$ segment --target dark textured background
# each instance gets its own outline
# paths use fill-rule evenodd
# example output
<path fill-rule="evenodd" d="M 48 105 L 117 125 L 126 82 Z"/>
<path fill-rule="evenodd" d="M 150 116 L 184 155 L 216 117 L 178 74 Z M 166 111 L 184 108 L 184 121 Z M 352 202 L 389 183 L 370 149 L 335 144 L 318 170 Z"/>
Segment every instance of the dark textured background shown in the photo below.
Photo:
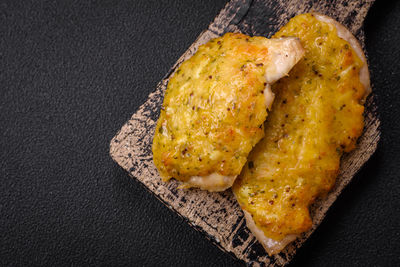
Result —
<path fill-rule="evenodd" d="M 0 265 L 69 265 L 224 266 L 241 265 L 237 261 L 220 251 L 152 196 L 113 162 L 108 154 L 109 141 L 122 125 L 147 97 L 168 70 L 224 5 L 226 1 L 45 1 L 4 1 L 0 1 L 0 133 Z M 382 136 L 378 151 L 347 188 L 330 210 L 325 220 L 297 255 L 291 266 L 352 265 L 356 266 L 375 265 L 400 265 L 400 229 L 399 224 L 400 196 L 400 140 L 400 1 L 378 1 L 370 12 L 366 25 L 367 48 L 375 93 L 377 97 L 382 124 Z"/>

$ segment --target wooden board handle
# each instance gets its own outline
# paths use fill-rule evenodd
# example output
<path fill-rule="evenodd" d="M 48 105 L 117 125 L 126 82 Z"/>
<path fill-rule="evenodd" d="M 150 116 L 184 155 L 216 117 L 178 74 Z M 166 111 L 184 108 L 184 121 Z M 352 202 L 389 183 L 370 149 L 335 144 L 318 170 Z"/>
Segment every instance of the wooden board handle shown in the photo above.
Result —
<path fill-rule="evenodd" d="M 346 26 L 354 34 L 358 37 L 363 40 L 362 26 L 368 11 L 375 0 L 352 0 L 348 1 L 344 0 L 325 1 L 317 0 L 308 1 L 298 0 L 232 0 L 226 6 L 209 26 L 209 30 L 218 35 L 221 35 L 227 31 L 238 30 L 248 34 L 270 36 L 286 23 L 292 17 L 299 14 L 314 11 L 330 16 Z M 253 29 L 264 29 L 260 32 Z"/>

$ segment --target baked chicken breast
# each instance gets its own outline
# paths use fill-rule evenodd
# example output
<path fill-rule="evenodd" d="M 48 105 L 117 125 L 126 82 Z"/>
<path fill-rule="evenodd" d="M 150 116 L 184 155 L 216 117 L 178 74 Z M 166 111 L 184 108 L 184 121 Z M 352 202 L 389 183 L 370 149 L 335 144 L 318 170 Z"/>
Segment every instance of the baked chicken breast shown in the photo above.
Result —
<path fill-rule="evenodd" d="M 181 188 L 196 187 L 211 191 L 221 191 L 231 187 L 235 179 L 240 173 L 250 151 L 264 135 L 263 124 L 267 116 L 267 110 L 271 105 L 274 98 L 269 85 L 288 73 L 304 54 L 303 50 L 298 39 L 293 37 L 288 38 L 270 39 L 262 37 L 251 37 L 237 33 L 228 33 L 223 36 L 212 40 L 201 46 L 195 54 L 181 65 L 169 81 L 165 94 L 163 105 L 157 124 L 152 146 L 154 162 L 163 180 L 174 178 L 183 182 Z"/>
<path fill-rule="evenodd" d="M 300 234 L 310 229 L 312 225 L 309 208 L 316 198 L 323 196 L 333 187 L 338 173 L 342 154 L 355 148 L 357 138 L 361 135 L 364 123 L 363 116 L 364 107 L 363 102 L 370 89 L 368 69 L 365 57 L 355 37 L 342 25 L 328 17 L 317 14 L 304 14 L 292 18 L 274 37 L 294 36 L 299 38 L 306 52 L 303 58 L 290 72 L 288 76 L 278 81 L 271 89 L 275 94 L 275 100 L 264 127 L 266 135 L 255 147 L 248 157 L 248 161 L 233 187 L 234 193 L 244 212 L 248 227 L 255 235 L 270 255 L 278 253 L 289 243 L 296 239 Z"/>

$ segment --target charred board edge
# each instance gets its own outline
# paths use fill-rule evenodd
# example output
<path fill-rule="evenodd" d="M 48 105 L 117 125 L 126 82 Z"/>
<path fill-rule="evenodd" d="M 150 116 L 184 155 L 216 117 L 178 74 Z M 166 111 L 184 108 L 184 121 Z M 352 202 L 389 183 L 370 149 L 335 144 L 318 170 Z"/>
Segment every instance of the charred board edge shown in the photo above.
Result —
<path fill-rule="evenodd" d="M 312 229 L 290 245 L 281 253 L 273 257 L 268 257 L 261 246 L 247 228 L 241 211 L 230 190 L 222 193 L 210 193 L 198 190 L 177 190 L 177 183 L 173 181 L 169 183 L 162 182 L 152 161 L 151 143 L 168 78 L 181 63 L 195 52 L 198 46 L 228 31 L 244 31 L 248 34 L 257 34 L 246 21 L 251 1 L 230 1 L 210 25 L 208 30 L 203 31 L 197 39 L 182 56 L 159 84 L 154 92 L 150 94 L 148 99 L 122 128 L 112 140 L 110 146 L 110 153 L 113 159 L 169 208 L 182 217 L 194 228 L 202 233 L 222 250 L 250 265 L 257 266 L 281 266 L 287 264 L 294 255 L 296 251 L 307 239 L 321 222 L 329 208 L 343 189 L 375 151 L 380 137 L 379 127 L 380 122 L 377 114 L 373 94 L 366 101 L 365 127 L 357 149 L 343 157 L 339 176 L 336 185 L 326 198 L 320 199 L 312 206 L 313 224 Z M 300 1 L 293 0 L 289 1 L 274 1 L 274 8 L 280 11 L 278 28 L 286 23 L 288 19 L 296 14 L 314 10 L 331 16 L 343 22 L 343 18 L 331 11 L 327 5 L 304 3 Z M 349 14 L 353 14 L 350 9 L 358 8 L 360 15 L 357 20 L 350 23 L 345 23 L 363 41 L 362 22 L 369 8 L 373 1 L 355 1 L 357 5 L 347 6 Z M 273 5 L 269 0 L 265 5 Z"/>

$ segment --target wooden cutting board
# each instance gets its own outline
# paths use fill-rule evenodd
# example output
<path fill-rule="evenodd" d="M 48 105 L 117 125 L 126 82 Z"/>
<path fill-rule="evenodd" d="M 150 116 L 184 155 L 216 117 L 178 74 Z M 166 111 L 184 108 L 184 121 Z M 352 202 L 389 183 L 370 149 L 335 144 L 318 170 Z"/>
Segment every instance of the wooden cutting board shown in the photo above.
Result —
<path fill-rule="evenodd" d="M 365 128 L 356 150 L 343 156 L 340 173 L 334 188 L 326 198 L 318 200 L 311 208 L 313 227 L 279 254 L 272 257 L 268 256 L 261 245 L 247 228 L 242 212 L 230 190 L 220 193 L 211 193 L 199 190 L 178 190 L 176 180 L 166 183 L 162 182 L 152 160 L 151 144 L 163 97 L 169 77 L 182 62 L 194 54 L 199 45 L 206 43 L 210 39 L 222 35 L 227 32 L 240 32 L 250 35 L 272 36 L 279 28 L 287 23 L 289 19 L 298 14 L 314 11 L 331 16 L 346 26 L 364 44 L 364 36 L 362 25 L 368 11 L 374 0 L 356 0 L 352 1 L 340 0 L 333 1 L 269 0 L 232 0 L 224 8 L 206 30 L 202 32 L 197 39 L 170 70 L 147 100 L 122 128 L 112 140 L 110 146 L 110 153 L 114 161 L 130 173 L 132 177 L 140 181 L 147 189 L 172 210 L 186 219 L 188 223 L 221 249 L 252 266 L 281 266 L 287 264 L 294 256 L 297 248 L 301 246 L 321 222 L 329 208 L 343 189 L 362 166 L 371 156 L 376 149 L 380 136 L 379 128 L 380 122 L 376 112 L 376 106 L 373 93 L 367 98 L 365 116 Z"/>

